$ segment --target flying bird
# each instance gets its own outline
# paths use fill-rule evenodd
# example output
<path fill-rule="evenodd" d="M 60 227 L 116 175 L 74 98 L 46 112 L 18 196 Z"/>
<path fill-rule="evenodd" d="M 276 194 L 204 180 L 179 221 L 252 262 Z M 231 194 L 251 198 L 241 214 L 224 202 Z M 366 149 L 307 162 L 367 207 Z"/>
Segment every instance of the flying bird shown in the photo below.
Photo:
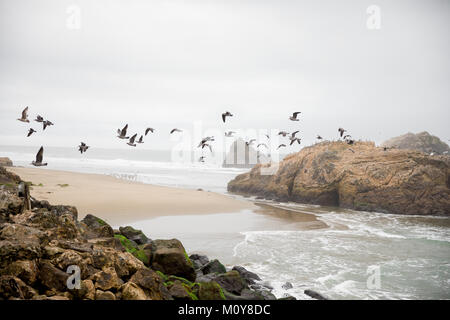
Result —
<path fill-rule="evenodd" d="M 316 138 L 319 140 L 322 140 L 323 138 L 319 135 L 318 134 Z"/>
<path fill-rule="evenodd" d="M 118 129 L 117 130 L 118 135 L 117 137 L 121 139 L 130 139 L 128 138 L 130 137 L 126 136 L 128 125 L 127 123 L 123 128 L 122 130 Z"/>
<path fill-rule="evenodd" d="M 351 135 L 348 134 L 344 136 L 343 139 L 346 140 L 352 137 L 351 136 Z"/>
<path fill-rule="evenodd" d="M 229 132 L 225 132 L 225 136 L 228 137 L 233 137 L 233 134 L 236 132 L 232 131 L 227 131 Z"/>
<path fill-rule="evenodd" d="M 209 147 L 211 154 L 213 151 L 211 145 L 207 143 L 205 143 L 202 145 L 202 149 L 207 146 L 208 147 Z"/>
<path fill-rule="evenodd" d="M 30 128 L 28 132 L 27 137 L 28 137 L 34 133 L 35 132 L 37 131 L 32 128 Z"/>
<path fill-rule="evenodd" d="M 37 115 L 36 119 L 33 121 L 39 122 L 43 122 L 44 120 L 44 118 L 42 116 L 38 115 Z"/>
<path fill-rule="evenodd" d="M 171 134 L 175 132 L 182 132 L 182 130 L 175 128 L 171 130 L 170 133 Z"/>
<path fill-rule="evenodd" d="M 144 143 L 143 139 L 143 135 L 142 134 L 137 142 L 138 143 Z"/>
<path fill-rule="evenodd" d="M 246 140 L 245 144 L 246 142 L 246 146 L 250 146 L 252 143 L 256 141 L 256 139 L 252 139 L 250 140 L 247 142 Z"/>
<path fill-rule="evenodd" d="M 301 139 L 300 138 L 290 137 L 291 142 L 290 143 L 291 146 L 295 141 L 297 141 L 299 145 L 301 143 Z"/>
<path fill-rule="evenodd" d="M 28 105 L 22 112 L 21 118 L 16 119 L 22 122 L 27 122 L 27 123 L 29 122 L 27 113 L 28 111 Z"/>
<path fill-rule="evenodd" d="M 130 141 L 126 143 L 130 146 L 136 147 L 136 144 L 134 142 L 137 135 L 137 133 L 133 135 L 129 140 Z"/>
<path fill-rule="evenodd" d="M 264 135 L 266 136 L 268 140 L 270 140 L 270 136 L 267 134 Z"/>
<path fill-rule="evenodd" d="M 145 135 L 149 134 L 147 133 L 149 132 L 153 133 L 155 129 L 151 128 L 147 128 L 145 131 Z"/>
<path fill-rule="evenodd" d="M 203 138 L 197 147 L 197 148 L 200 147 L 206 143 L 206 142 L 211 141 L 215 141 L 214 136 L 208 137 L 210 136 Z"/>
<path fill-rule="evenodd" d="M 344 133 L 344 132 L 348 131 L 342 128 L 339 128 L 338 131 L 340 133 L 340 137 L 342 137 Z"/>
<path fill-rule="evenodd" d="M 347 141 L 346 139 L 347 144 L 352 145 L 354 144 L 354 140 L 350 139 L 348 139 Z"/>
<path fill-rule="evenodd" d="M 31 163 L 32 165 L 37 166 L 47 166 L 47 163 L 44 163 L 42 162 L 43 158 L 43 152 L 44 150 L 42 145 L 36 155 L 36 160 Z"/>
<path fill-rule="evenodd" d="M 265 146 L 268 150 L 268 146 L 264 143 L 261 143 L 257 145 L 257 148 L 259 148 L 259 146 Z"/>
<path fill-rule="evenodd" d="M 284 144 L 280 144 L 277 148 L 277 150 L 282 147 L 286 147 L 286 145 Z"/>
<path fill-rule="evenodd" d="M 205 156 L 201 156 L 198 161 L 201 162 L 205 162 Z"/>
<path fill-rule="evenodd" d="M 225 124 L 226 118 L 228 116 L 232 117 L 234 115 L 232 114 L 228 111 L 224 112 L 226 113 L 222 113 L 222 119 Z"/>
<path fill-rule="evenodd" d="M 82 141 L 78 147 L 78 151 L 79 150 L 81 154 L 85 152 L 86 152 L 89 147 L 90 146 L 88 146 L 83 142 Z"/>
<path fill-rule="evenodd" d="M 42 122 L 43 124 L 43 130 L 45 130 L 47 126 L 55 125 L 51 122 L 52 121 L 46 120 Z"/>
<path fill-rule="evenodd" d="M 300 112 L 295 112 L 292 114 L 293 115 L 289 117 L 290 120 L 295 121 L 299 121 L 298 117 L 297 119 L 298 114 L 302 113 Z"/>
<path fill-rule="evenodd" d="M 285 131 L 281 131 L 277 134 L 279 135 L 283 135 L 281 136 L 286 137 L 289 133 Z"/>

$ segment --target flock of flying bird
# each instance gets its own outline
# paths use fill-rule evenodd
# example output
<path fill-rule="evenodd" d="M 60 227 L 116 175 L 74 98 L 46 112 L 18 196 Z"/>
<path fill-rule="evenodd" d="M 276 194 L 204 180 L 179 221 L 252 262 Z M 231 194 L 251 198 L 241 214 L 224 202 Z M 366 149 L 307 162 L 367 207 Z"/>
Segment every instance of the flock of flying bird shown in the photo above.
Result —
<path fill-rule="evenodd" d="M 144 135 L 146 136 L 149 132 L 154 133 L 155 129 L 150 127 L 146 128 L 144 134 L 140 135 L 140 138 L 136 142 L 137 133 L 131 136 L 132 137 L 127 136 L 128 124 L 127 124 L 121 129 L 117 129 L 117 137 L 120 139 L 128 139 L 127 145 L 134 147 L 136 147 L 136 143 L 142 144 Z M 203 154 L 203 150 L 206 146 L 212 154 L 212 143 L 215 139 L 214 136 L 207 136 L 201 140 L 197 147 L 202 149 L 202 155 L 199 159 L 199 162 L 204 162 L 206 158 Z M 277 135 L 288 138 L 290 142 L 289 145 L 292 145 L 296 142 L 301 145 L 301 138 L 296 136 L 300 131 L 298 130 L 291 133 L 284 131 L 280 131 Z M 36 156 L 36 160 L 30 163 L 35 166 L 47 166 L 47 163 L 43 163 L 43 156 L 44 148 L 41 146 Z M 348 131 L 340 127 L 338 131 L 340 138 L 342 138 L 350 145 L 355 142 L 349 134 L 343 135 Z M 46 120 L 42 116 L 38 115 L 34 121 L 42 123 L 44 131 L 49 126 L 53 125 L 52 121 Z M 22 112 L 21 118 L 16 119 L 22 122 L 29 123 L 28 114 L 28 105 Z M 81 154 L 87 151 L 89 147 L 86 143 L 81 142 L 77 149 Z M 299 116 L 302 112 L 294 112 L 288 119 L 292 121 L 300 121 Z M 228 110 L 221 115 L 224 124 L 226 121 L 227 117 L 234 117 Z M 260 156 L 259 147 L 263 146 L 267 149 L 269 149 L 266 143 L 260 143 L 257 145 L 258 153 L 258 160 Z M 245 142 L 246 146 L 248 147 L 257 141 L 255 139 L 251 139 Z M 233 137 L 234 131 L 225 131 L 225 137 Z M 30 127 L 27 136 L 28 137 L 37 131 Z M 170 132 L 170 134 L 183 131 L 177 128 L 173 128 Z M 283 143 L 277 147 L 277 150 L 287 145 Z M 318 140 L 324 139 L 320 135 L 316 135 Z M 266 134 L 267 139 L 270 140 L 270 136 Z"/>

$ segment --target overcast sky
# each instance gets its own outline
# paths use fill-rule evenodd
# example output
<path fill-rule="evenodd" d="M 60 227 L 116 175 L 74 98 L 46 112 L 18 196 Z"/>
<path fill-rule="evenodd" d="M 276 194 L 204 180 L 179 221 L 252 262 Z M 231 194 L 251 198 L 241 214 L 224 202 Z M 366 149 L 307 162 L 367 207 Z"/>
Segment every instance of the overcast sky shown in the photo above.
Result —
<path fill-rule="evenodd" d="M 393 1 L 321 1 L 202 0 L 126 1 L 0 0 L 0 144 L 72 146 L 84 141 L 91 145 L 107 147 L 129 147 L 115 137 L 117 128 L 129 123 L 130 133 L 141 132 L 148 126 L 157 128 L 155 135 L 147 138 L 142 148 L 170 148 L 176 141 L 169 141 L 168 131 L 175 126 L 192 132 L 194 121 L 202 121 L 195 126 L 207 133 L 214 129 L 271 129 L 300 130 L 305 144 L 312 143 L 317 133 L 328 139 L 336 139 L 338 127 L 343 126 L 357 139 L 367 139 L 380 143 L 387 138 L 409 132 L 429 131 L 447 142 L 450 137 L 450 36 L 450 0 Z M 36 122 L 25 124 L 16 120 L 25 106 L 29 106 L 31 120 L 39 113 L 56 124 L 44 132 Z M 370 4 L 380 7 L 380 29 L 368 29 L 367 20 L 374 15 L 366 13 Z M 236 115 L 224 126 L 221 121 L 220 114 L 227 109 Z M 296 123 L 287 120 L 292 111 L 302 111 L 301 121 Z M 39 131 L 29 138 L 25 137 L 29 126 Z M 253 135 L 247 132 L 243 135 L 249 138 Z M 81 10 L 77 21 L 77 8 Z"/>

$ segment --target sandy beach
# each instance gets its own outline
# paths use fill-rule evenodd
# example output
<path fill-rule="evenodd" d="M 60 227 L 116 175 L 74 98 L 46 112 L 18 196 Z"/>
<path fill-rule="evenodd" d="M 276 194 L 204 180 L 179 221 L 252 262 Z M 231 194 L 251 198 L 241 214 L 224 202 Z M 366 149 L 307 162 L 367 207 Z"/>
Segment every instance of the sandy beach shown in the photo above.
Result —
<path fill-rule="evenodd" d="M 55 205 L 60 204 L 77 206 L 79 218 L 83 218 L 88 213 L 100 216 L 110 224 L 115 225 L 167 215 L 184 215 L 238 212 L 242 210 L 256 208 L 252 202 L 240 200 L 221 194 L 210 192 L 168 187 L 158 186 L 123 180 L 108 175 L 78 173 L 37 168 L 12 167 L 7 169 L 17 174 L 25 181 L 29 181 L 33 183 L 31 194 L 35 199 L 46 200 Z"/>

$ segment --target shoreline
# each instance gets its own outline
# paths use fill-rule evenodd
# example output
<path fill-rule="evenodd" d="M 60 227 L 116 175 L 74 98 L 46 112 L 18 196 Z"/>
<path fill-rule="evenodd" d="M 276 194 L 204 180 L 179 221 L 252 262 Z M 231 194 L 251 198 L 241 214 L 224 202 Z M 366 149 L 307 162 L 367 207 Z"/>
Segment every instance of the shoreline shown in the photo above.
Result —
<path fill-rule="evenodd" d="M 117 225 L 169 215 L 190 215 L 239 212 L 245 210 L 253 210 L 258 209 L 253 202 L 234 198 L 230 196 L 213 192 L 154 185 L 119 179 L 111 176 L 100 174 L 81 173 L 57 170 L 20 167 L 7 167 L 7 170 L 19 175 L 23 180 L 32 182 L 31 196 L 39 200 L 46 200 L 55 205 L 60 204 L 76 206 L 80 220 L 87 214 L 99 215 L 111 224 Z"/>

